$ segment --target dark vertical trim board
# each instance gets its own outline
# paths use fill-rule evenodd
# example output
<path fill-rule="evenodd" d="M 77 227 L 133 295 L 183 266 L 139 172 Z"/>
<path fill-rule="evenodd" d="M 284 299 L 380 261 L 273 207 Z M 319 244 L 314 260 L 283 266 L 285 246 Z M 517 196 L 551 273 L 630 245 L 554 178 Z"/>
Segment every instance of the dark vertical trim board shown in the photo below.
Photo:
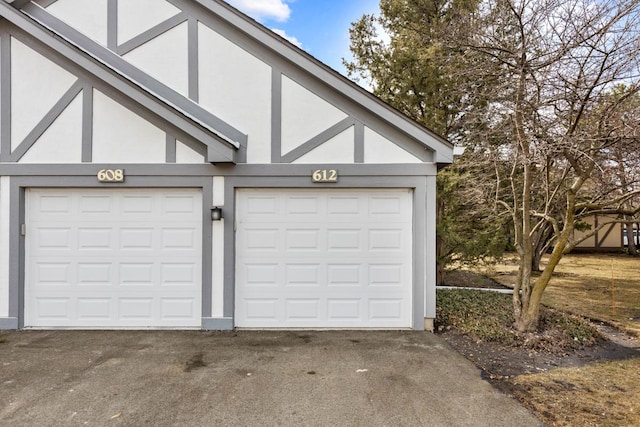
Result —
<path fill-rule="evenodd" d="M 354 162 L 358 164 L 364 163 L 365 159 L 364 150 L 364 143 L 365 145 L 364 137 L 364 124 L 359 121 L 355 121 L 355 126 L 354 149 Z"/>
<path fill-rule="evenodd" d="M 230 318 L 234 319 L 235 313 L 235 284 L 236 234 L 235 226 L 236 222 L 236 188 L 232 179 L 225 178 L 224 203 L 224 209 L 223 213 L 224 219 L 224 239 L 223 246 L 224 255 L 223 296 L 223 317 Z M 235 320 L 232 320 L 233 326 L 235 326 Z"/>
<path fill-rule="evenodd" d="M 176 138 L 167 133 L 166 136 L 166 163 L 176 163 Z"/>
<path fill-rule="evenodd" d="M 108 0 L 107 21 L 107 46 L 111 51 L 116 51 L 118 44 L 118 0 Z"/>
<path fill-rule="evenodd" d="M 198 25 L 198 21 L 194 18 L 190 18 L 188 22 L 188 87 L 189 98 L 195 102 L 199 102 L 199 46 Z"/>
<path fill-rule="evenodd" d="M 282 78 L 282 74 L 281 70 L 274 67 L 272 70 L 272 94 L 271 113 L 272 117 L 271 130 L 271 159 L 272 163 L 282 163 Z"/>
<path fill-rule="evenodd" d="M 201 180 L 200 186 L 202 193 L 202 286 L 201 296 L 202 300 L 202 305 L 201 318 L 210 318 L 212 313 L 212 265 L 213 261 L 212 258 L 213 254 L 212 241 L 213 230 L 211 216 L 211 207 L 213 203 L 213 179 L 206 177 Z"/>
<path fill-rule="evenodd" d="M 83 88 L 82 122 L 82 163 L 88 163 L 92 162 L 93 128 L 93 87 L 86 83 Z"/>
<path fill-rule="evenodd" d="M 8 161 L 11 154 L 11 35 L 4 30 L 0 35 L 0 145 L 0 161 Z"/>

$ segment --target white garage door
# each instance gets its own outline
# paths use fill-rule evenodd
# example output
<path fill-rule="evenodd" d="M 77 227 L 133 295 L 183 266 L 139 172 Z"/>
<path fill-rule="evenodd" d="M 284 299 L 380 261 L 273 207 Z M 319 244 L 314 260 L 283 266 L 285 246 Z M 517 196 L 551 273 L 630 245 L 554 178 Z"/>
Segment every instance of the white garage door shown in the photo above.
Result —
<path fill-rule="evenodd" d="M 197 189 L 30 189 L 27 195 L 25 305 L 25 327 L 104 328 L 187 328 L 201 326 L 202 228 L 202 196 Z"/>
<path fill-rule="evenodd" d="M 410 190 L 314 190 L 249 189 L 237 191 L 236 284 L 235 326 L 254 328 L 403 328 L 412 326 L 412 194 Z"/>

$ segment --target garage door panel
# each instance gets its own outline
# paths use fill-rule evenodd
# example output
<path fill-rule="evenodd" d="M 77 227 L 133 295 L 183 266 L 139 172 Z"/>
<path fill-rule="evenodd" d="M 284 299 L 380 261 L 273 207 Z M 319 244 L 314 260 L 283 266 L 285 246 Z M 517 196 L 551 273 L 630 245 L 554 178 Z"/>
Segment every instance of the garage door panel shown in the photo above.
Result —
<path fill-rule="evenodd" d="M 253 321 L 273 321 L 277 320 L 277 314 L 282 311 L 278 306 L 281 301 L 277 299 L 269 298 L 247 298 L 242 301 L 238 311 L 245 317 Z"/>
<path fill-rule="evenodd" d="M 326 230 L 327 238 L 327 243 L 326 250 L 329 252 L 336 252 L 347 251 L 351 252 L 356 251 L 361 251 L 363 247 L 362 245 L 363 241 L 362 230 L 355 228 L 340 228 L 342 229 L 335 228 L 331 228 Z"/>
<path fill-rule="evenodd" d="M 369 300 L 369 317 L 374 320 L 389 319 L 398 320 L 402 318 L 402 306 L 403 302 L 401 298 L 395 299 L 386 299 L 373 299 Z"/>
<path fill-rule="evenodd" d="M 341 322 L 343 321 L 348 322 L 358 322 L 362 317 L 362 300 L 358 298 L 327 298 L 327 313 L 328 321 Z"/>
<path fill-rule="evenodd" d="M 39 227 L 36 231 L 37 239 L 36 244 L 42 249 L 54 251 L 70 251 L 72 248 L 72 229 L 69 227 Z"/>
<path fill-rule="evenodd" d="M 262 253 L 266 252 L 277 253 L 280 247 L 279 238 L 279 231 L 277 228 L 265 227 L 263 228 L 258 226 L 253 228 L 247 228 L 240 243 L 247 253 Z"/>
<path fill-rule="evenodd" d="M 198 197 L 191 195 L 173 195 L 171 196 L 164 196 L 162 199 L 162 214 L 167 215 L 170 219 L 172 215 L 174 215 L 179 218 L 184 214 L 199 213 L 199 208 Z"/>
<path fill-rule="evenodd" d="M 77 282 L 79 286 L 85 286 L 98 285 L 102 286 L 111 284 L 114 277 L 114 267 L 112 263 L 98 262 L 79 262 L 77 265 Z M 73 280 L 69 280 L 70 284 Z"/>
<path fill-rule="evenodd" d="M 278 282 L 279 271 L 278 273 L 279 265 L 275 263 L 265 263 L 257 261 L 252 262 L 250 261 L 246 261 L 239 272 L 238 276 L 238 281 L 241 281 L 248 286 L 276 286 Z"/>
<path fill-rule="evenodd" d="M 405 210 L 405 200 L 398 196 L 392 196 L 389 195 L 385 196 L 374 196 L 369 199 L 369 215 L 376 217 L 383 216 L 386 218 L 394 217 L 402 218 L 402 214 Z"/>
<path fill-rule="evenodd" d="M 78 209 L 79 213 L 86 215 L 110 213 L 113 212 L 113 205 L 114 201 L 113 198 L 107 195 L 81 195 L 78 199 L 79 206 Z"/>
<path fill-rule="evenodd" d="M 337 328 L 380 327 L 411 327 L 412 299 L 412 198 L 410 190 L 288 190 L 242 190 L 238 192 L 236 251 L 236 324 L 241 327 L 276 328 L 282 327 Z"/>
<path fill-rule="evenodd" d="M 104 190 L 82 189 L 31 189 L 28 196 L 27 233 L 27 271 L 25 283 L 25 327 L 110 328 L 199 327 L 201 323 L 202 225 L 201 192 L 194 189 L 132 189 Z M 58 215 L 65 207 L 65 215 Z M 58 193 L 68 193 L 59 198 Z"/>
<path fill-rule="evenodd" d="M 285 230 L 284 229 L 285 241 L 285 250 L 290 251 L 319 251 L 321 243 L 320 240 L 320 236 L 321 230 L 318 228 L 290 228 Z"/>
<path fill-rule="evenodd" d="M 192 286 L 195 281 L 196 283 L 196 277 L 199 272 L 196 269 L 197 267 L 195 263 L 178 263 L 172 262 L 170 263 L 162 263 L 160 267 L 161 275 L 160 285 L 165 286 Z"/>
<path fill-rule="evenodd" d="M 112 229 L 103 227 L 78 227 L 78 247 L 84 250 L 107 250 L 114 246 L 114 237 Z"/>
<path fill-rule="evenodd" d="M 249 195 L 244 201 L 244 207 L 243 211 L 250 215 L 262 215 L 260 216 L 269 215 L 276 215 L 278 212 L 278 197 L 274 195 L 265 196 Z"/>
<path fill-rule="evenodd" d="M 295 216 L 302 215 L 306 217 L 310 215 L 318 216 L 320 208 L 318 198 L 314 197 L 306 196 L 293 196 L 285 199 L 285 213 L 295 219 Z"/>
<path fill-rule="evenodd" d="M 120 213 L 125 217 L 129 215 L 136 217 L 139 214 L 151 215 L 154 211 L 154 203 L 155 201 L 153 197 L 148 195 L 133 194 L 131 195 L 124 195 L 120 201 Z"/>
<path fill-rule="evenodd" d="M 337 287 L 351 287 L 360 285 L 361 281 L 363 266 L 360 264 L 347 264 L 337 263 L 333 264 L 329 262 L 327 265 L 327 285 Z"/>
<path fill-rule="evenodd" d="M 62 217 L 67 214 L 71 211 L 72 201 L 71 197 L 64 195 L 44 195 L 37 199 L 37 208 L 40 212 L 45 213 L 49 215 L 54 218 L 57 216 Z"/>
<path fill-rule="evenodd" d="M 319 263 L 315 264 L 290 264 L 285 266 L 285 278 L 284 285 L 288 287 L 299 286 L 307 288 L 320 286 L 321 281 L 324 281 L 322 275 L 323 274 L 322 267 Z"/>
<path fill-rule="evenodd" d="M 86 297 L 84 298 L 77 298 L 77 318 L 95 321 L 101 320 L 104 321 L 110 321 L 113 311 L 114 311 L 113 306 L 114 301 L 113 298 L 107 298 Z"/>
<path fill-rule="evenodd" d="M 193 228 L 175 227 L 161 228 L 161 246 L 163 250 L 176 250 L 183 251 L 194 250 L 198 243 L 196 232 L 198 231 Z"/>
<path fill-rule="evenodd" d="M 290 298 L 285 301 L 285 320 L 304 320 L 321 321 L 321 302 L 320 298 Z"/>
<path fill-rule="evenodd" d="M 341 216 L 351 217 L 357 216 L 361 211 L 361 199 L 357 196 L 328 196 L 327 201 L 327 214 L 332 218 L 337 218 Z"/>

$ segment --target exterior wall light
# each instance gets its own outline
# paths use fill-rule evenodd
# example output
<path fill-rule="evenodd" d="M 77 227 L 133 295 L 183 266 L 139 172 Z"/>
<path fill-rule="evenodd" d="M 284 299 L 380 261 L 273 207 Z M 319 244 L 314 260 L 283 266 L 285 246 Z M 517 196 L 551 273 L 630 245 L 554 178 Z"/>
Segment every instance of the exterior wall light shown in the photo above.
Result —
<path fill-rule="evenodd" d="M 219 221 L 223 218 L 223 214 L 222 209 L 221 207 L 213 207 L 211 210 L 211 217 L 212 221 Z"/>

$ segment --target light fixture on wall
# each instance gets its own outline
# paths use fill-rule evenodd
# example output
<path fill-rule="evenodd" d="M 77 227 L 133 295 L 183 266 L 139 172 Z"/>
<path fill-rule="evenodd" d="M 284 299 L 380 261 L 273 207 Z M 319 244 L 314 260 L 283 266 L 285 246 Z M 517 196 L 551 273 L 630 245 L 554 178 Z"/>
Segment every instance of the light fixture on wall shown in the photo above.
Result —
<path fill-rule="evenodd" d="M 211 209 L 211 219 L 214 221 L 220 221 L 223 217 L 223 215 L 222 208 L 216 206 Z"/>

